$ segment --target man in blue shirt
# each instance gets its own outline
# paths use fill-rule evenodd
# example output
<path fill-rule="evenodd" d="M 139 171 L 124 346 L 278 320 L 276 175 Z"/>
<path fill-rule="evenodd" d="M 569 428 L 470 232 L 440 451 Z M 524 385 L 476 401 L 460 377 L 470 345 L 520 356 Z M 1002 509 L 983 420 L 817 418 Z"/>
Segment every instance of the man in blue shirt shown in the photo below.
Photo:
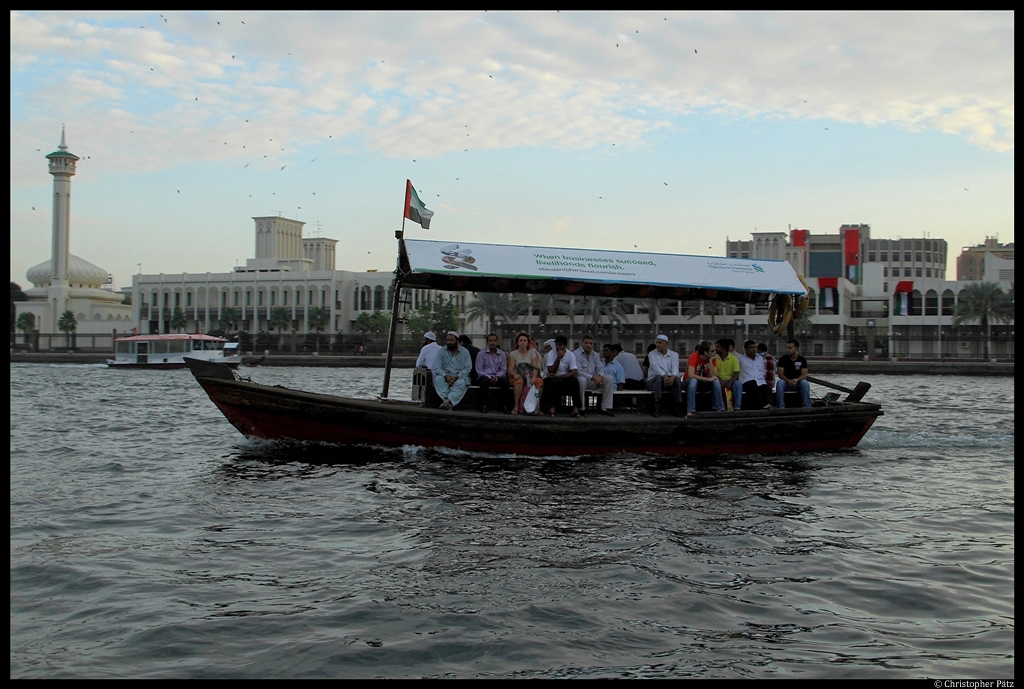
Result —
<path fill-rule="evenodd" d="M 608 380 L 607 385 L 613 392 L 624 389 L 625 379 L 625 372 L 621 364 L 615 360 L 618 353 L 618 350 L 610 345 L 605 344 L 602 350 L 602 356 L 604 360 L 604 374 Z M 611 403 L 607 407 L 600 410 L 602 414 L 609 416 L 614 416 Z"/>

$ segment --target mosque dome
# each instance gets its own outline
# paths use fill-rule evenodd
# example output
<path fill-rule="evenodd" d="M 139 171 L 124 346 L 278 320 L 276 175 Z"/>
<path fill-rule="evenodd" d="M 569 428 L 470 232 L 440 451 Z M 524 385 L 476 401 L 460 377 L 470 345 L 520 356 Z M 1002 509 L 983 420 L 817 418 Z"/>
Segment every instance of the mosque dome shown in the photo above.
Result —
<path fill-rule="evenodd" d="M 101 287 L 106 283 L 108 275 L 106 270 L 74 255 L 70 255 L 68 270 L 68 281 L 71 286 L 83 285 L 87 287 Z M 51 285 L 51 261 L 47 260 L 30 268 L 26 274 L 27 279 L 36 287 L 45 287 Z"/>

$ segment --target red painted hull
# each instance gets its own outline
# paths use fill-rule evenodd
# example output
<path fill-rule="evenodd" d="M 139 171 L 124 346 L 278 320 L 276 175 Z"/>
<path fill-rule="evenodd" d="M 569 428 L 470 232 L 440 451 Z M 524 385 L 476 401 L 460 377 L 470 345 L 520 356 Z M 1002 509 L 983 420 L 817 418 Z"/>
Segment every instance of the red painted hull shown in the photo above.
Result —
<path fill-rule="evenodd" d="M 602 455 L 627 452 L 677 456 L 821 451 L 855 447 L 882 411 L 876 403 L 839 403 L 831 406 L 796 409 L 701 413 L 686 419 L 619 414 L 616 418 L 593 415 L 581 419 L 516 416 L 497 413 L 456 412 L 315 394 L 218 377 L 200 377 L 196 378 L 225 417 L 244 435 L 256 438 L 399 447 L 406 445 L 450 448 L 473 452 L 544 456 Z"/>

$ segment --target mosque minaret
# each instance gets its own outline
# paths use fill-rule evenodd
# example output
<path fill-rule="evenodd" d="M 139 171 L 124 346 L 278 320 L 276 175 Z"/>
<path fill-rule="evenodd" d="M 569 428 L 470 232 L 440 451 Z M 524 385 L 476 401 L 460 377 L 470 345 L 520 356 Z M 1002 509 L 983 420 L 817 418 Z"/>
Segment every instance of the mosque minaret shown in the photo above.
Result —
<path fill-rule="evenodd" d="M 53 179 L 52 234 L 51 259 L 31 267 L 25 275 L 34 286 L 25 291 L 28 301 L 15 303 L 18 311 L 32 313 L 35 323 L 35 329 L 43 333 L 57 333 L 59 319 L 66 310 L 74 313 L 78 323 L 77 333 L 109 333 L 119 328 L 123 333 L 131 316 L 131 306 L 121 303 L 124 296 L 102 287 L 108 283 L 108 273 L 102 268 L 70 253 L 70 210 L 71 178 L 76 172 L 76 163 L 80 158 L 68 150 L 63 126 L 59 149 L 45 156 Z"/>
<path fill-rule="evenodd" d="M 69 152 L 66 144 L 64 126 L 58 150 L 45 156 L 49 161 L 49 171 L 53 178 L 52 255 L 51 266 L 51 288 L 65 288 L 69 287 L 68 272 L 70 257 L 69 243 L 70 223 L 70 204 L 71 178 L 76 172 L 76 162 L 80 158 Z"/>

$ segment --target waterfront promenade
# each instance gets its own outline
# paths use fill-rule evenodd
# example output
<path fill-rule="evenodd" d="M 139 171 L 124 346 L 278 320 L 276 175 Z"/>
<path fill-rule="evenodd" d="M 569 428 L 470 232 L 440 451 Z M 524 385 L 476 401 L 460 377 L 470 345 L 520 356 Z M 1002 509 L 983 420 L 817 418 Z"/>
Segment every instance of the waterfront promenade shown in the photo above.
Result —
<path fill-rule="evenodd" d="M 1003 361 L 989 362 L 974 360 L 888 360 L 868 361 L 848 359 L 819 359 L 809 357 L 811 375 L 839 373 L 910 375 L 977 375 L 1010 376 L 1014 375 L 1014 362 Z M 242 357 L 242 364 L 248 366 L 358 367 L 384 367 L 384 355 L 364 356 L 330 356 L 304 355 L 247 355 Z M 112 355 L 108 353 L 39 353 L 11 352 L 10 363 L 77 364 L 90 364 L 105 363 Z M 392 364 L 396 368 L 413 368 L 415 363 L 415 357 L 395 357 Z"/>

